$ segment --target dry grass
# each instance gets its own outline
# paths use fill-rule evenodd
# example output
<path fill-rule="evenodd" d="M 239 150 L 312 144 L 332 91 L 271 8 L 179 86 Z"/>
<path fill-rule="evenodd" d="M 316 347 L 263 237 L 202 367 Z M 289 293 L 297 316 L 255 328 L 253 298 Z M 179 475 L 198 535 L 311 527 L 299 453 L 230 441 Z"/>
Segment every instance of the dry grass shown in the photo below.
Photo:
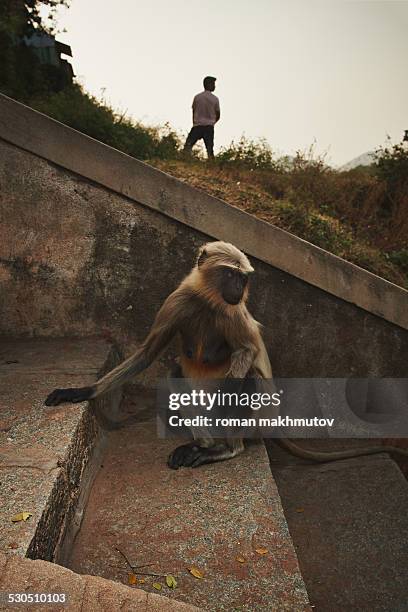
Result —
<path fill-rule="evenodd" d="M 358 171 L 340 173 L 328 168 L 313 166 L 299 167 L 290 172 L 245 168 L 235 164 L 211 163 L 193 160 L 150 160 L 151 164 L 183 181 L 302 238 L 401 286 L 408 288 L 408 272 L 405 251 L 407 245 L 408 227 L 407 203 L 405 194 L 394 203 L 392 213 L 384 212 L 385 185 L 370 173 Z"/>

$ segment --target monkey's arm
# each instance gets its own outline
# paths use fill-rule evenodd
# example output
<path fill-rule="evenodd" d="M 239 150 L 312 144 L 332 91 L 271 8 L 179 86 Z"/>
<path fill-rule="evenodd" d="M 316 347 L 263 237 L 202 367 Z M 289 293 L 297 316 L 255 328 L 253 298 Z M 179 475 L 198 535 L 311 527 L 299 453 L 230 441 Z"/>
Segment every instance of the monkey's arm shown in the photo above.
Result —
<path fill-rule="evenodd" d="M 95 398 L 109 391 L 115 387 L 122 385 L 130 379 L 144 370 L 154 361 L 169 343 L 180 327 L 179 313 L 183 310 L 180 306 L 180 295 L 175 292 L 166 299 L 158 313 L 149 334 L 139 349 L 131 356 L 91 386 L 79 388 L 55 389 L 45 400 L 46 406 L 55 406 L 63 402 L 76 403 Z"/>

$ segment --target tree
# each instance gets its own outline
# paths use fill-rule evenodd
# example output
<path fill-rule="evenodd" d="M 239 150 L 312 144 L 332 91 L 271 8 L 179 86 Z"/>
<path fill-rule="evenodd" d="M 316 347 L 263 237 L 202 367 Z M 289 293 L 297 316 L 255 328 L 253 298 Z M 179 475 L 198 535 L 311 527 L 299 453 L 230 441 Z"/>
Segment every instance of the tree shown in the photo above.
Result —
<path fill-rule="evenodd" d="M 69 6 L 69 0 L 3 0 L 0 4 L 0 31 L 19 37 L 29 36 L 36 30 L 41 30 L 51 34 L 55 32 L 56 22 L 55 23 L 56 12 L 60 6 Z M 40 12 L 43 7 L 48 8 L 48 17 L 44 20 Z"/>
<path fill-rule="evenodd" d="M 27 102 L 35 95 L 53 90 L 58 79 L 54 68 L 42 65 L 31 48 L 27 47 L 24 41 L 25 36 L 30 36 L 37 31 L 54 34 L 56 25 L 55 18 L 58 7 L 63 6 L 68 6 L 68 0 L 1 0 L 0 5 L 0 91 L 23 102 Z M 41 8 L 48 8 L 48 16 L 44 19 L 41 14 Z"/>

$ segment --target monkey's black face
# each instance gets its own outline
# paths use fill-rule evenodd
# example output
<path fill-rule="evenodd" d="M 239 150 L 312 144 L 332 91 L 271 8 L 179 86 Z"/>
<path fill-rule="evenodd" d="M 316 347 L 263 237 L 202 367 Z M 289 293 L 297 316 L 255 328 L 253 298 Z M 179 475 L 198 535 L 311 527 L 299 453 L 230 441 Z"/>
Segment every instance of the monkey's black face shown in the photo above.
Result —
<path fill-rule="evenodd" d="M 248 280 L 248 275 L 236 269 L 223 266 L 221 276 L 221 284 L 220 291 L 223 298 L 229 305 L 237 305 L 241 300 L 244 294 L 245 287 L 247 286 Z"/>

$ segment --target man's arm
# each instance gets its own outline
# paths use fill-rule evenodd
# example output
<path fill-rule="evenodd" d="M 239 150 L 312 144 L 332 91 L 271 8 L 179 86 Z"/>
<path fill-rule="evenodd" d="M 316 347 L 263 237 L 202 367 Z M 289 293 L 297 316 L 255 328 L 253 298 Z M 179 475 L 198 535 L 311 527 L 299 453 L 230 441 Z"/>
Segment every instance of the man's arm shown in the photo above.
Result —
<path fill-rule="evenodd" d="M 194 125 L 194 115 L 196 108 L 196 96 L 195 96 L 192 103 L 192 119 Z"/>
<path fill-rule="evenodd" d="M 217 97 L 217 101 L 215 109 L 216 117 L 216 122 L 218 122 L 220 118 L 220 106 L 218 98 Z"/>

